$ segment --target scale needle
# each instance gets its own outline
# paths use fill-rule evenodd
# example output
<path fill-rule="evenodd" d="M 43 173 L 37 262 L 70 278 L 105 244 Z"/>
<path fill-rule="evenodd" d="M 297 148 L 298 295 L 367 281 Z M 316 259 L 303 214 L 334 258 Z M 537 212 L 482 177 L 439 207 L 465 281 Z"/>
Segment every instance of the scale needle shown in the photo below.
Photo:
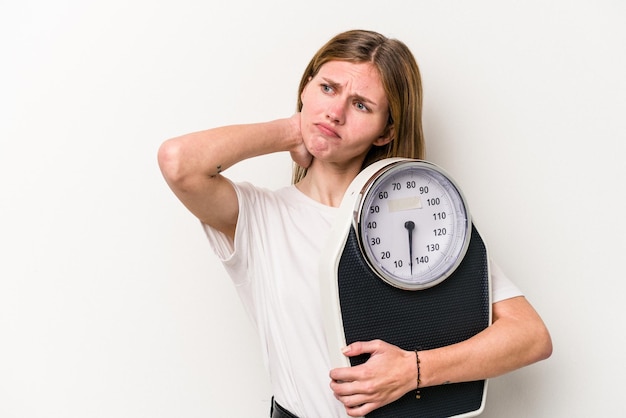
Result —
<path fill-rule="evenodd" d="M 413 250 L 412 241 L 413 231 L 415 227 L 415 225 L 413 221 L 406 221 L 404 225 L 408 232 L 409 247 L 410 265 L 410 270 L 411 276 L 413 273 L 412 269 L 413 263 Z"/>

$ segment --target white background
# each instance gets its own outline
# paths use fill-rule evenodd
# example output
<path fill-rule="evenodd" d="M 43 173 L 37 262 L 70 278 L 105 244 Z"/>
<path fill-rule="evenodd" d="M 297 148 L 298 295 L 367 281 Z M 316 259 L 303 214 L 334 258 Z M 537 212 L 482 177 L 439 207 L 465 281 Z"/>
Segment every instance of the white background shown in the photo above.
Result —
<path fill-rule="evenodd" d="M 493 256 L 541 313 L 555 340 L 551 359 L 491 381 L 485 417 L 583 417 L 626 416 L 623 400 L 626 369 L 624 320 L 625 199 L 626 7 L 622 1 L 343 1 L 153 1 L 1 1 L 0 12 L 0 417 L 187 417 L 266 417 L 271 393 L 261 361 L 257 339 L 229 281 L 195 221 L 167 189 L 156 164 L 157 147 L 168 137 L 223 124 L 262 121 L 290 115 L 294 111 L 298 80 L 312 54 L 335 33 L 354 28 L 373 29 L 406 42 L 417 57 L 423 75 L 428 158 L 446 168 L 461 185 Z M 289 183 L 289 156 L 277 154 L 234 166 L 227 174 L 273 188 Z"/>

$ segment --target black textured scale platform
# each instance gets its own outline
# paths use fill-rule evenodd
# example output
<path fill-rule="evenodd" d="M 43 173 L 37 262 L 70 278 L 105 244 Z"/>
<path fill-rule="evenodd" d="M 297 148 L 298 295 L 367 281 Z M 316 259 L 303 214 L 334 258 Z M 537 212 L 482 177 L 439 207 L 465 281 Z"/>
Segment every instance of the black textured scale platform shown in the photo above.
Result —
<path fill-rule="evenodd" d="M 465 257 L 454 273 L 440 284 L 424 290 L 410 291 L 394 287 L 381 280 L 368 266 L 360 251 L 355 231 L 351 228 L 338 268 L 338 288 L 346 343 L 381 339 L 407 350 L 425 350 L 453 344 L 467 339 L 488 327 L 490 318 L 490 302 L 487 252 L 483 240 L 472 224 L 471 240 Z M 382 417 L 406 418 L 425 417 L 447 417 L 470 413 L 481 408 L 485 380 L 421 388 L 421 399 L 416 399 L 414 392 L 410 392 L 398 400 L 368 414 L 367 418 Z M 361 356 L 350 358 L 352 366 L 364 363 L 368 357 Z"/>

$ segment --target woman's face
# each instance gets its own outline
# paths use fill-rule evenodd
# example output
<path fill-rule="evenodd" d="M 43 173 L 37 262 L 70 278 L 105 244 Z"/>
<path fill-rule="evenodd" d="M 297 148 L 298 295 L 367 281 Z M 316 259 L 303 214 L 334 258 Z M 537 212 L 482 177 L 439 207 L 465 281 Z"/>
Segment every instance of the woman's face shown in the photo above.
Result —
<path fill-rule="evenodd" d="M 348 163 L 354 161 L 362 161 L 372 145 L 380 146 L 389 142 L 392 137 L 392 129 L 388 129 L 389 107 L 387 98 L 377 69 L 371 63 L 352 63 L 344 61 L 329 61 L 322 66 L 316 76 L 310 79 L 302 93 L 301 128 L 305 145 L 311 154 L 318 159 L 335 163 Z"/>

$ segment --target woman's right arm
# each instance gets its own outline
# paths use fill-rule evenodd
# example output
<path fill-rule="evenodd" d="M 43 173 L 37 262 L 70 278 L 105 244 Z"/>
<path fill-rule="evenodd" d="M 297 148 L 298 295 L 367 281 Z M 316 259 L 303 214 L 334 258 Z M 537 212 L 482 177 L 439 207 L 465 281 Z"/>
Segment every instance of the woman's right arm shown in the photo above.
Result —
<path fill-rule="evenodd" d="M 230 182 L 225 178 L 220 173 L 240 161 L 253 157 L 281 151 L 291 151 L 293 155 L 307 155 L 302 140 L 300 129 L 300 115 L 296 114 L 289 118 L 263 123 L 227 126 L 188 134 L 165 141 L 158 150 L 158 162 L 165 179 L 172 190 L 185 206 L 202 222 L 218 230 L 233 239 L 238 215 L 238 203 L 236 193 Z M 307 157 L 300 157 L 299 165 L 308 166 Z"/>

